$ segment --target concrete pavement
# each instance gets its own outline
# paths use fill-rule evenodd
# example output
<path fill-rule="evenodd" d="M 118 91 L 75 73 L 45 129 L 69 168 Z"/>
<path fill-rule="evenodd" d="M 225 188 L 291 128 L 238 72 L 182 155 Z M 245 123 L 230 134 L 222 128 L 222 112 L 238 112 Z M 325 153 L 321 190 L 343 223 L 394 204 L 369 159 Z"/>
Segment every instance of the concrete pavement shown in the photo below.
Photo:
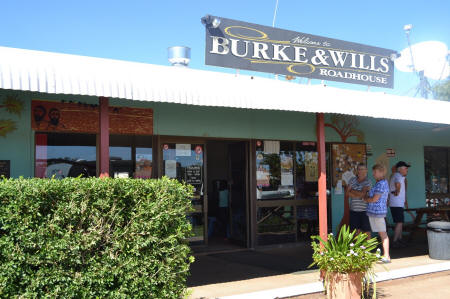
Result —
<path fill-rule="evenodd" d="M 192 293 L 190 298 L 227 298 L 231 299 L 246 298 L 268 298 L 285 297 L 322 291 L 322 283 L 318 281 L 319 274 L 317 270 L 311 270 L 309 271 L 302 271 L 279 275 L 268 276 L 231 282 L 212 284 L 190 288 Z M 432 260 L 426 255 L 394 259 L 391 264 L 381 266 L 377 265 L 375 270 L 381 281 L 416 275 L 438 271 L 450 270 L 450 262 L 446 261 Z"/>
<path fill-rule="evenodd" d="M 430 274 L 426 274 L 400 279 L 391 280 L 377 283 L 377 298 L 389 298 L 428 299 L 445 299 L 450 298 L 450 271 L 443 271 Z M 282 299 L 326 299 L 326 295 L 323 293 L 315 293 L 301 296 L 290 297 L 286 297 Z"/>

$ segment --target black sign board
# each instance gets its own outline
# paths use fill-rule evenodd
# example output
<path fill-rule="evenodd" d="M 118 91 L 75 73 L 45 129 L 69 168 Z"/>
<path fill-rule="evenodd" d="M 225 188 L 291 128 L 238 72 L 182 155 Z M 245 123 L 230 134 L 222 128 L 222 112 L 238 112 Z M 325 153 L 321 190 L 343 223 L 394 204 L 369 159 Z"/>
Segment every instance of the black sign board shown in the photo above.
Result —
<path fill-rule="evenodd" d="M 391 57 L 396 51 L 308 34 L 269 27 L 224 18 L 220 18 L 220 25 L 216 28 L 206 25 L 206 38 L 205 63 L 209 65 L 286 75 L 367 85 L 389 88 L 394 88 L 394 64 Z"/>
<path fill-rule="evenodd" d="M 0 160 L 0 177 L 5 176 L 6 178 L 10 178 L 10 160 Z"/>
<path fill-rule="evenodd" d="M 187 166 L 185 172 L 185 181 L 187 184 L 200 185 L 202 182 L 202 166 L 200 165 L 189 165 L 191 166 Z"/>

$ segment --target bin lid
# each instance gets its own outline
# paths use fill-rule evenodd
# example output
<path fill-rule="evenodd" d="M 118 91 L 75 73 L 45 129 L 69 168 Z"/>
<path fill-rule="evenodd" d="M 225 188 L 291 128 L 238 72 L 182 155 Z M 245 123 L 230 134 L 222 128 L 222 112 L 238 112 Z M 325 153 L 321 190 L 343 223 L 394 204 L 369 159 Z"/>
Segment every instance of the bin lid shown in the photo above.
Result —
<path fill-rule="evenodd" d="M 428 229 L 429 228 L 437 229 L 450 230 L 450 222 L 444 221 L 434 221 L 427 224 Z"/>

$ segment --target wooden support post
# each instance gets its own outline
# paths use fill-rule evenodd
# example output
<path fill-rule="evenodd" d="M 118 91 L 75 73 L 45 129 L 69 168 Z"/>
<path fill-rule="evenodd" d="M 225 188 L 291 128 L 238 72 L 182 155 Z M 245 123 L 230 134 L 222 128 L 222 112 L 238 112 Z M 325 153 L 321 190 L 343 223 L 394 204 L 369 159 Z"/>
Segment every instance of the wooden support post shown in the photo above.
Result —
<path fill-rule="evenodd" d="M 99 127 L 100 125 L 99 132 L 99 171 L 100 177 L 109 177 L 109 159 L 110 161 L 109 154 L 109 99 L 106 97 L 99 97 Z"/>
<path fill-rule="evenodd" d="M 326 163 L 325 146 L 324 117 L 324 113 L 317 113 L 316 116 L 317 143 L 318 157 L 318 166 L 319 176 L 318 183 L 319 205 L 319 234 L 323 240 L 327 240 L 328 229 L 327 220 L 327 207 L 326 172 Z"/>

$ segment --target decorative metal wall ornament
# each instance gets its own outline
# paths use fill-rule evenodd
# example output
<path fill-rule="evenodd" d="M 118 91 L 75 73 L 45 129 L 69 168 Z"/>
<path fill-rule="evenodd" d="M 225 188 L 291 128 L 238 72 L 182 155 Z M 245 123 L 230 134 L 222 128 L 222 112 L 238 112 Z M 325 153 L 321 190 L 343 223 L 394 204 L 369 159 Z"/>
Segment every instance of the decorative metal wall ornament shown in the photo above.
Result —
<path fill-rule="evenodd" d="M 16 115 L 20 117 L 24 107 L 24 102 L 19 99 L 17 94 L 13 95 L 7 95 L 4 100 L 0 104 L 0 109 L 5 109 L 8 113 Z M 10 119 L 0 119 L 0 137 L 6 137 L 6 135 L 16 130 L 17 128 L 16 122 Z"/>
<path fill-rule="evenodd" d="M 15 122 L 9 119 L 0 119 L 0 136 L 2 137 L 6 137 L 6 135 L 17 129 L 16 124 Z"/>
<path fill-rule="evenodd" d="M 331 116 L 331 123 L 325 123 L 325 126 L 332 128 L 338 133 L 341 138 L 341 141 L 345 143 L 349 137 L 356 137 L 358 142 L 364 142 L 364 134 L 361 130 L 357 129 L 359 122 L 358 118 L 355 116 L 349 115 L 335 114 Z"/>
<path fill-rule="evenodd" d="M 17 95 L 7 95 L 5 99 L 0 105 L 0 108 L 4 108 L 7 112 L 20 116 L 23 110 L 23 105 L 24 107 L 23 101 L 19 100 Z"/>

